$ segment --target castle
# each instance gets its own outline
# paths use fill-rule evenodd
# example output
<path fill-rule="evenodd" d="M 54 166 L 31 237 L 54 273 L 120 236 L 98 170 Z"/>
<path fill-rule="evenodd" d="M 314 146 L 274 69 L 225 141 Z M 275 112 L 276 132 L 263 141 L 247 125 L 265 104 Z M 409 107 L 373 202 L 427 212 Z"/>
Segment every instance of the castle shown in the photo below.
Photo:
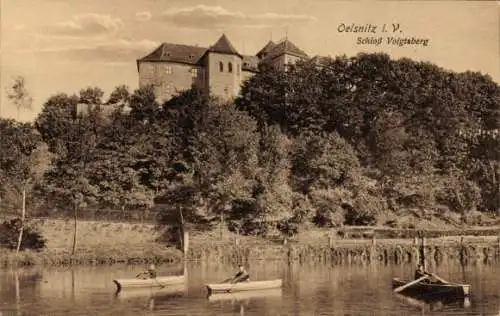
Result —
<path fill-rule="evenodd" d="M 281 41 L 277 43 L 270 41 L 254 56 L 242 55 L 236 50 L 224 33 L 211 47 L 207 48 L 195 46 L 166 43 L 162 44 L 152 52 L 144 57 L 137 60 L 137 65 L 139 76 L 139 87 L 150 85 L 154 86 L 155 95 L 160 102 L 170 99 L 176 92 L 189 89 L 194 86 L 224 99 L 231 99 L 238 95 L 243 82 L 258 72 L 258 64 L 264 63 L 280 69 L 301 59 L 309 59 L 308 55 L 287 39 Z"/>

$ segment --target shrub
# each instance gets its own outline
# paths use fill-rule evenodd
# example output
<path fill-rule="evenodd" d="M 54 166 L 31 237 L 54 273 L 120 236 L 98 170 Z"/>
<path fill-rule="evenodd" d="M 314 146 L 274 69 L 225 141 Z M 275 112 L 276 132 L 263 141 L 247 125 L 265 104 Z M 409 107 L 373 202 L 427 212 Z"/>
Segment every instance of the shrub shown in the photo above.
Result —
<path fill-rule="evenodd" d="M 344 211 L 341 206 L 343 201 L 350 200 L 349 191 L 343 188 L 334 188 L 336 189 L 322 190 L 315 190 L 311 192 L 311 203 L 315 210 L 313 221 L 318 227 L 327 227 L 329 228 L 341 226 L 344 221 Z"/>
<path fill-rule="evenodd" d="M 277 226 L 278 231 L 284 236 L 288 237 L 292 237 L 298 234 L 299 230 L 299 227 L 300 223 L 295 219 L 297 218 L 291 218 L 289 219 L 283 220 L 278 223 Z"/>
<path fill-rule="evenodd" d="M 19 234 L 21 226 L 21 220 L 16 218 L 12 220 L 3 222 L 0 226 L 0 247 L 6 248 L 11 250 L 16 249 L 18 241 Z M 39 231 L 29 225 L 25 225 L 23 232 L 23 237 L 20 249 L 23 250 L 28 249 L 39 250 L 45 247 L 46 241 Z"/>
<path fill-rule="evenodd" d="M 273 230 L 274 223 L 262 221 L 255 219 L 243 219 L 242 222 L 241 229 L 241 233 L 245 235 L 258 236 L 264 236 L 268 235 L 269 232 Z"/>
<path fill-rule="evenodd" d="M 348 204 L 343 204 L 342 207 L 346 210 L 345 215 L 345 220 L 344 224 L 354 226 L 368 226 L 375 225 L 376 221 L 376 217 L 374 212 L 367 207 L 363 205 L 358 205 L 352 206 Z"/>

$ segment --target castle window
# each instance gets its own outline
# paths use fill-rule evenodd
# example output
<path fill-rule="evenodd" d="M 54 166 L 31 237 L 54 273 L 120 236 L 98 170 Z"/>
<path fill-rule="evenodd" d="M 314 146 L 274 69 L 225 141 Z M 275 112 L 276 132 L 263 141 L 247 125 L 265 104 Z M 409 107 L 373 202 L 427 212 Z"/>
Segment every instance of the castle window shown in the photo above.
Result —
<path fill-rule="evenodd" d="M 165 69 L 165 73 L 168 74 L 172 74 L 173 71 L 172 66 L 166 66 Z"/>
<path fill-rule="evenodd" d="M 230 61 L 228 64 L 228 72 L 232 73 L 233 69 L 232 64 Z"/>
<path fill-rule="evenodd" d="M 170 51 L 166 50 L 166 47 L 164 47 L 162 48 L 161 57 L 170 57 L 171 55 Z"/>
<path fill-rule="evenodd" d="M 229 94 L 229 88 L 226 86 L 224 89 L 224 91 L 226 95 Z"/>
<path fill-rule="evenodd" d="M 196 68 L 192 68 L 191 71 L 191 75 L 194 79 L 195 78 L 198 76 L 198 69 Z"/>
<path fill-rule="evenodd" d="M 224 70 L 224 66 L 223 62 L 219 62 L 219 68 L 220 72 L 223 72 Z"/>
<path fill-rule="evenodd" d="M 241 65 L 237 64 L 237 75 L 240 75 L 240 66 Z"/>

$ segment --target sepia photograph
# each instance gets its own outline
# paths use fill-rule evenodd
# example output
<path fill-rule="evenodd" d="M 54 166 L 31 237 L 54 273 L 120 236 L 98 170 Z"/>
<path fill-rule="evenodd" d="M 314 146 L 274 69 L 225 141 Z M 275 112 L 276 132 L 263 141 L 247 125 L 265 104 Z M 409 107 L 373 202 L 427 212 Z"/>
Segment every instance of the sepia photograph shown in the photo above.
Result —
<path fill-rule="evenodd" d="M 458 315 L 500 316 L 500 1 L 402 0 L 182 0 L 0 0 L 0 316 L 119 315 L 315 316 Z"/>

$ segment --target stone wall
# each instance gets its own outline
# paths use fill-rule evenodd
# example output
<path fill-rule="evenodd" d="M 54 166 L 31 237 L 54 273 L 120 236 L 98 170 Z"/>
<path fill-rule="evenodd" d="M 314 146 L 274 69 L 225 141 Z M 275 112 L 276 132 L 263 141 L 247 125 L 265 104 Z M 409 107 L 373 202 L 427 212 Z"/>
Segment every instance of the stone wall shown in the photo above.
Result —
<path fill-rule="evenodd" d="M 176 92 L 190 89 L 193 85 L 203 86 L 205 79 L 205 73 L 204 69 L 197 66 L 192 65 L 168 62 L 141 62 L 139 66 L 139 88 L 148 85 L 154 85 L 155 93 L 160 102 L 170 99 Z"/>

